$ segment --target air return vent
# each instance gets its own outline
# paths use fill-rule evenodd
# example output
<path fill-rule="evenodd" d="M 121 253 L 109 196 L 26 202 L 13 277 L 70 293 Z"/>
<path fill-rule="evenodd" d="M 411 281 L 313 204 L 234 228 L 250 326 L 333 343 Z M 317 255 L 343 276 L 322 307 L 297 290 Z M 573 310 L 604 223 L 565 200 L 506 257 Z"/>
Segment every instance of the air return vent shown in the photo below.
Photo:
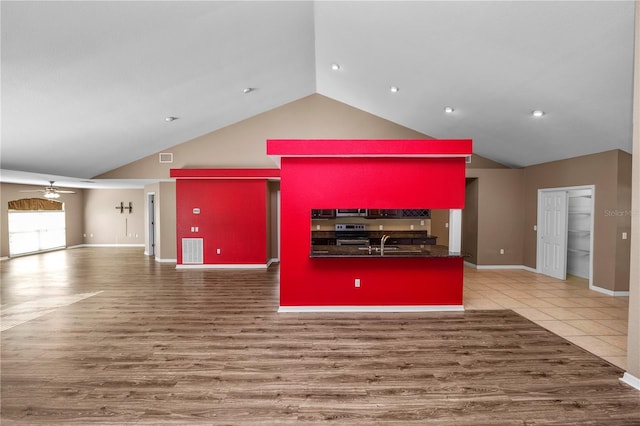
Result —
<path fill-rule="evenodd" d="M 182 264 L 203 264 L 203 238 L 182 238 Z"/>
<path fill-rule="evenodd" d="M 168 153 L 164 152 L 166 153 L 160 153 L 159 156 L 159 162 L 162 163 L 173 163 L 173 153 Z"/>

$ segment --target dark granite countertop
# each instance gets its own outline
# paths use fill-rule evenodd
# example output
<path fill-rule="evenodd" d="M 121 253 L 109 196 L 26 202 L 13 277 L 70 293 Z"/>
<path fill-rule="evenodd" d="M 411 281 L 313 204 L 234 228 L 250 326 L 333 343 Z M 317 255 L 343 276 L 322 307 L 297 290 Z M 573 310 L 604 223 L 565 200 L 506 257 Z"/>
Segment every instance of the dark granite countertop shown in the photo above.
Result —
<path fill-rule="evenodd" d="M 386 257 L 419 258 L 454 258 L 467 257 L 462 253 L 450 253 L 448 247 L 439 245 L 427 245 L 423 247 L 414 245 L 393 245 L 385 247 L 384 257 L 380 255 L 379 246 L 373 246 L 370 254 L 368 247 L 324 245 L 314 245 L 310 254 L 310 258 L 351 258 L 360 257 L 375 258 Z"/>

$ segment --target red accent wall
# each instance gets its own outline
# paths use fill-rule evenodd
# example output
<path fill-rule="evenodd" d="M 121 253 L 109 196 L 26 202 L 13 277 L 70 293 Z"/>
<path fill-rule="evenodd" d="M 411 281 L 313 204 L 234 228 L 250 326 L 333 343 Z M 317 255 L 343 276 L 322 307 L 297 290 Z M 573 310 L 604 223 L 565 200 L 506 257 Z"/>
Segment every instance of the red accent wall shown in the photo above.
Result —
<path fill-rule="evenodd" d="M 204 264 L 267 264 L 267 179 L 222 179 L 212 180 L 190 179 L 177 179 L 176 184 L 177 232 L 177 263 L 182 265 L 182 238 L 204 238 Z M 200 214 L 193 214 L 193 208 L 200 208 Z M 190 227 L 198 227 L 198 232 L 192 232 Z M 215 253 L 218 248 L 222 251 L 219 255 Z"/>
<path fill-rule="evenodd" d="M 311 157 L 288 157 L 284 154 L 281 162 L 281 279 L 280 306 L 348 305 L 462 305 L 463 258 L 310 258 L 310 211 L 314 208 L 464 208 L 465 157 L 443 158 Z M 354 287 L 354 278 L 361 278 L 361 288 Z"/>

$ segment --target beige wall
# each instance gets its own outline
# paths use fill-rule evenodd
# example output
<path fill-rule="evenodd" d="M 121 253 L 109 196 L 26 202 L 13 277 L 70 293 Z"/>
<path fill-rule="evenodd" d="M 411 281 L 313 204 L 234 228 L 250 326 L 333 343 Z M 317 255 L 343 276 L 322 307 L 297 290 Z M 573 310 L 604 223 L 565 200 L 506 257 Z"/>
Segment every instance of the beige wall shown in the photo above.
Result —
<path fill-rule="evenodd" d="M 168 178 L 170 168 L 250 167 L 265 168 L 276 167 L 275 163 L 266 155 L 266 139 L 302 139 L 343 138 L 364 139 L 369 138 L 394 139 L 430 138 L 425 135 L 323 96 L 315 94 L 296 101 L 165 150 L 174 154 L 174 164 L 159 164 L 157 153 L 96 177 L 101 178 Z"/>
<path fill-rule="evenodd" d="M 145 186 L 144 191 L 144 211 L 145 245 L 148 246 L 148 204 L 148 194 L 154 193 L 155 215 L 155 260 L 163 262 L 175 262 L 177 258 L 176 235 L 176 187 L 175 182 L 159 182 L 155 184 Z"/>
<path fill-rule="evenodd" d="M 477 178 L 477 255 L 476 259 L 478 265 L 522 265 L 523 253 L 523 228 L 524 224 L 523 215 L 523 173 L 521 169 L 473 169 L 467 168 L 467 178 Z M 500 249 L 504 249 L 504 254 L 500 254 Z"/>
<path fill-rule="evenodd" d="M 449 230 L 448 226 L 450 213 L 449 209 L 432 209 L 431 214 L 431 219 L 427 222 L 429 222 L 429 234 L 433 235 L 437 237 L 436 241 L 438 245 L 449 246 Z"/>
<path fill-rule="evenodd" d="M 129 245 L 144 245 L 145 232 L 144 225 L 144 203 L 143 190 L 139 189 L 86 189 L 85 194 L 84 219 L 85 227 L 84 232 L 85 236 L 84 244 Z M 133 209 L 131 214 L 126 209 L 123 214 L 115 207 L 120 205 L 123 201 L 126 207 L 132 201 Z"/>
<path fill-rule="evenodd" d="M 59 188 L 76 191 L 76 194 L 62 194 L 58 201 L 64 202 L 66 222 L 66 242 L 68 247 L 79 245 L 83 243 L 84 217 L 83 211 L 84 197 L 84 190 L 79 189 Z M 34 190 L 41 189 L 46 185 L 39 186 L 2 183 L 0 186 L 1 195 L 0 224 L 0 257 L 9 257 L 8 218 L 8 202 L 14 200 L 25 198 L 40 198 L 41 193 L 25 193 L 19 192 L 25 190 Z"/>
<path fill-rule="evenodd" d="M 478 178 L 478 201 L 477 254 L 473 252 L 469 239 L 473 237 L 473 229 L 464 229 L 469 224 L 463 223 L 463 240 L 473 256 L 468 260 L 479 265 L 522 265 L 536 269 L 537 235 L 534 227 L 537 223 L 537 198 L 539 189 L 589 185 L 595 185 L 593 275 L 593 285 L 612 291 L 625 291 L 629 289 L 630 239 L 622 239 L 623 231 L 630 235 L 631 155 L 618 150 L 532 166 L 520 169 L 490 168 L 486 167 L 474 168 L 472 164 L 467 166 L 467 178 Z M 500 249 L 506 252 L 501 256 Z"/>
<path fill-rule="evenodd" d="M 524 177 L 524 252 L 523 265 L 536 268 L 536 233 L 533 228 L 537 221 L 537 198 L 539 189 L 587 185 L 595 185 L 594 204 L 594 224 L 593 285 L 612 291 L 626 291 L 629 287 L 628 274 L 623 271 L 629 269 L 629 239 L 622 241 L 622 231 L 628 232 L 630 225 L 630 219 L 628 203 L 630 180 L 629 174 L 631 155 L 617 150 L 532 166 L 523 169 Z"/>

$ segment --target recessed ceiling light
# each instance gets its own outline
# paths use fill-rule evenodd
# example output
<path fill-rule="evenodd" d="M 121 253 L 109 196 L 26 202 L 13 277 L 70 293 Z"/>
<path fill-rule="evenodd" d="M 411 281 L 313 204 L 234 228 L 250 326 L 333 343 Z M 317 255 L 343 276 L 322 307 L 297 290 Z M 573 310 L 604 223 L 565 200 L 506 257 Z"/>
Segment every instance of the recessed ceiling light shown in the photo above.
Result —
<path fill-rule="evenodd" d="M 178 117 L 172 116 L 169 116 L 165 117 L 165 119 L 166 122 L 171 122 L 176 120 L 180 118 Z"/>
<path fill-rule="evenodd" d="M 448 106 L 444 107 L 445 114 L 446 113 L 450 113 L 454 112 L 454 108 L 449 106 Z"/>
<path fill-rule="evenodd" d="M 332 63 L 331 65 L 331 69 L 335 71 L 339 70 L 341 68 L 339 64 L 335 63 Z"/>
<path fill-rule="evenodd" d="M 535 110 L 531 112 L 534 117 L 541 117 L 545 115 L 545 112 L 541 110 Z"/>
<path fill-rule="evenodd" d="M 399 92 L 399 88 L 396 86 L 391 86 L 390 89 L 391 92 L 395 93 Z"/>
<path fill-rule="evenodd" d="M 244 88 L 243 91 L 244 94 L 247 94 L 255 90 L 254 88 L 248 87 L 246 88 Z"/>

